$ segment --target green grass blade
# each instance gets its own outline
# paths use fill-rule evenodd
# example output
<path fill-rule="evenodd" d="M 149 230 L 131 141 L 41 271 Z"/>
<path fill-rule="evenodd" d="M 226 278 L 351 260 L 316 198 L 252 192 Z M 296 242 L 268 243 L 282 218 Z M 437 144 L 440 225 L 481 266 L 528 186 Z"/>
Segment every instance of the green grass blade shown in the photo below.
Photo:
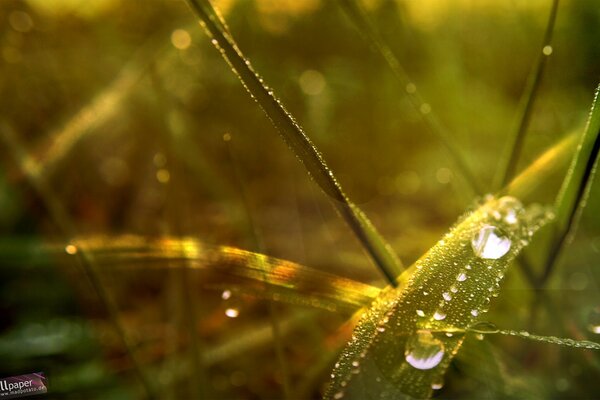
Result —
<path fill-rule="evenodd" d="M 517 119 L 518 123 L 508 143 L 507 152 L 507 156 L 501 161 L 500 174 L 498 175 L 496 188 L 504 187 L 514 177 L 522 149 L 524 139 L 530 120 L 535 100 L 537 95 L 548 58 L 552 52 L 551 42 L 559 6 L 559 0 L 553 0 L 544 35 L 541 48 L 531 73 L 527 81 L 526 87 L 520 102 L 518 115 Z"/>
<path fill-rule="evenodd" d="M 361 243 L 369 253 L 376 265 L 392 285 L 396 285 L 395 280 L 402 270 L 402 264 L 392 249 L 382 237 L 361 210 L 348 199 L 333 174 L 316 148 L 299 125 L 274 95 L 272 90 L 266 86 L 251 66 L 249 61 L 245 58 L 208 0 L 187 0 L 190 7 L 199 18 L 207 34 L 250 94 L 255 99 L 289 146 L 304 165 L 308 172 L 325 193 L 333 200 L 334 205 Z"/>
<path fill-rule="evenodd" d="M 599 86 L 596 91 L 587 123 L 583 134 L 580 139 L 576 152 L 573 157 L 570 167 L 563 182 L 555 203 L 556 217 L 553 237 L 542 275 L 539 280 L 542 286 L 550 275 L 556 262 L 561 250 L 568 241 L 575 230 L 577 222 L 585 205 L 593 180 L 598 160 L 598 155 L 600 151 L 600 107 L 598 100 Z"/>
<path fill-rule="evenodd" d="M 491 197 L 478 209 L 462 218 L 446 235 L 415 264 L 415 271 L 400 288 L 384 290 L 368 312 L 364 314 L 333 372 L 333 378 L 325 397 L 329 399 L 379 398 L 383 399 L 412 398 L 427 398 L 445 373 L 455 354 L 459 351 L 465 336 L 460 333 L 473 325 L 487 310 L 492 298 L 499 294 L 499 286 L 509 265 L 529 242 L 534 232 L 549 220 L 549 213 L 537 205 L 524 209 L 514 197 L 497 198 Z"/>
<path fill-rule="evenodd" d="M 380 34 L 359 1 L 355 0 L 338 0 L 343 10 L 356 27 L 363 37 L 384 60 L 405 92 L 411 104 L 420 116 L 426 127 L 444 145 L 458 169 L 474 194 L 482 194 L 484 190 L 476 179 L 464 158 L 461 150 L 452 136 L 442 125 L 431 109 L 431 105 L 424 100 L 406 71 L 394 53 Z"/>

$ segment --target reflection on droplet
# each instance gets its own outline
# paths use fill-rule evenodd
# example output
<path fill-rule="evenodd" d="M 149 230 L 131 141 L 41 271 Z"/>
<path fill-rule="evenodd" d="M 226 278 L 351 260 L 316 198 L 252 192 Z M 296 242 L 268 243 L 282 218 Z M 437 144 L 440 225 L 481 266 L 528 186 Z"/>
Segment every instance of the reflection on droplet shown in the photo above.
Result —
<path fill-rule="evenodd" d="M 467 275 L 463 272 L 462 272 L 458 274 L 456 280 L 461 282 L 466 280 L 467 279 Z"/>
<path fill-rule="evenodd" d="M 417 333 L 409 338 L 406 345 L 405 358 L 408 363 L 416 369 L 425 370 L 431 369 L 437 366 L 443 358 L 444 354 L 444 347 L 442 342 L 434 337 L 429 331 L 417 331 Z"/>
<path fill-rule="evenodd" d="M 591 332 L 596 334 L 600 334 L 600 308 L 598 307 L 592 310 L 591 310 L 589 314 L 588 315 L 588 328 Z"/>
<path fill-rule="evenodd" d="M 479 314 L 478 310 L 474 309 L 472 310 L 471 311 L 471 315 L 475 316 L 475 317 L 479 315 Z"/>
<path fill-rule="evenodd" d="M 548 56 L 552 54 L 553 50 L 552 46 L 548 45 L 547 45 L 545 46 L 544 46 L 542 51 L 544 55 Z"/>
<path fill-rule="evenodd" d="M 235 308 L 229 308 L 225 310 L 225 312 L 226 316 L 230 318 L 235 318 L 239 316 L 239 310 Z"/>
<path fill-rule="evenodd" d="M 224 290 L 221 296 L 223 300 L 226 300 L 230 298 L 232 294 L 233 293 L 229 290 Z"/>
<path fill-rule="evenodd" d="M 440 321 L 440 320 L 444 320 L 446 318 L 446 314 L 443 312 L 439 310 L 435 312 L 433 316 L 434 319 Z"/>
<path fill-rule="evenodd" d="M 192 40 L 190 34 L 185 30 L 181 29 L 177 29 L 172 32 L 171 37 L 171 42 L 173 46 L 180 50 L 187 49 L 191 44 Z"/>
<path fill-rule="evenodd" d="M 452 295 L 450 293 L 446 292 L 445 291 L 442 295 L 443 299 L 447 301 L 451 301 L 452 299 Z"/>
<path fill-rule="evenodd" d="M 302 90 L 306 94 L 314 96 L 320 94 L 326 86 L 326 81 L 323 75 L 319 71 L 309 69 L 305 71 L 300 75 L 299 79 L 299 83 Z"/>
<path fill-rule="evenodd" d="M 425 316 L 425 314 L 423 310 L 417 309 L 416 312 L 418 316 L 423 317 Z"/>
<path fill-rule="evenodd" d="M 486 225 L 474 236 L 471 243 L 473 250 L 478 257 L 486 259 L 498 259 L 506 254 L 510 250 L 511 244 L 511 240 L 499 229 L 490 225 Z"/>

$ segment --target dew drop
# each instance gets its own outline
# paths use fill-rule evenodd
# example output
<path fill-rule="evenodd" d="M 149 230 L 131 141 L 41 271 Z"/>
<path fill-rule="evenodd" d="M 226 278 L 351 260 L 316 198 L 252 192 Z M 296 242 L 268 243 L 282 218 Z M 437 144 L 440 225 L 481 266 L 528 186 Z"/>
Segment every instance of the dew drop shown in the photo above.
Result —
<path fill-rule="evenodd" d="M 416 312 L 418 316 L 423 317 L 425 316 L 425 314 L 423 310 L 417 309 Z"/>
<path fill-rule="evenodd" d="M 479 314 L 478 310 L 474 309 L 472 310 L 471 311 L 471 315 L 475 316 L 475 317 L 479 315 Z"/>
<path fill-rule="evenodd" d="M 434 319 L 440 321 L 445 319 L 446 318 L 446 314 L 439 310 L 435 312 L 433 316 Z"/>
<path fill-rule="evenodd" d="M 544 46 L 542 51 L 545 56 L 550 56 L 552 54 L 553 50 L 552 46 L 548 45 L 547 45 L 545 46 Z"/>
<path fill-rule="evenodd" d="M 379 326 L 378 328 L 377 326 L 377 331 L 380 332 L 385 332 L 385 327 L 381 326 Z"/>
<path fill-rule="evenodd" d="M 239 310 L 235 308 L 229 308 L 225 310 L 225 312 L 226 316 L 230 318 L 235 318 L 239 316 Z"/>
<path fill-rule="evenodd" d="M 223 300 L 229 300 L 227 299 L 231 298 L 232 293 L 231 290 L 224 290 L 221 296 Z"/>
<path fill-rule="evenodd" d="M 505 255 L 510 250 L 511 244 L 511 240 L 499 229 L 490 225 L 486 225 L 474 236 L 471 243 L 473 250 L 478 257 L 485 259 L 498 259 Z"/>
<path fill-rule="evenodd" d="M 450 293 L 446 292 L 445 291 L 442 295 L 443 299 L 447 301 L 451 301 L 452 299 L 452 295 Z"/>
<path fill-rule="evenodd" d="M 450 292 L 455 293 L 459 292 L 458 291 L 458 288 L 457 287 L 453 285 L 453 286 L 450 287 Z"/>
<path fill-rule="evenodd" d="M 344 397 L 344 393 L 341 391 L 336 393 L 335 394 L 333 398 L 337 400 L 342 399 Z"/>
<path fill-rule="evenodd" d="M 428 370 L 437 366 L 443 358 L 444 354 L 444 347 L 442 342 L 434 337 L 429 331 L 417 331 L 417 333 L 409 338 L 406 345 L 405 358 L 408 363 L 415 368 L 421 370 Z"/>
<path fill-rule="evenodd" d="M 440 379 L 435 379 L 431 384 L 431 388 L 434 390 L 438 390 L 442 389 L 444 384 L 442 380 Z"/>
<path fill-rule="evenodd" d="M 600 307 L 596 307 L 598 308 L 592 309 L 588 315 L 588 327 L 589 331 L 596 334 L 600 334 Z"/>
<path fill-rule="evenodd" d="M 359 361 L 356 360 L 352 362 L 352 366 L 355 367 L 359 367 Z"/>
<path fill-rule="evenodd" d="M 463 272 L 462 272 L 458 274 L 456 280 L 460 282 L 462 282 L 466 280 L 467 279 L 467 275 Z"/>

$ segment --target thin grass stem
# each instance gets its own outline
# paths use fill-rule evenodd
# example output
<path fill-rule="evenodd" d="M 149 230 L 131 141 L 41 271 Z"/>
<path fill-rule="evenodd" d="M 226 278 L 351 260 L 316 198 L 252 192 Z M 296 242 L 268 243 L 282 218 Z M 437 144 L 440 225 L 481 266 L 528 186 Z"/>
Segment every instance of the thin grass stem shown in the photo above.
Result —
<path fill-rule="evenodd" d="M 297 122 L 274 95 L 273 91 L 265 85 L 263 81 L 252 68 L 250 62 L 245 58 L 232 37 L 224 28 L 224 24 L 214 10 L 209 0 L 187 0 L 188 4 L 194 13 L 198 16 L 205 31 L 247 90 L 260 106 L 287 143 L 304 165 L 308 172 L 325 193 L 332 199 L 333 204 L 370 255 L 376 265 L 390 284 L 396 286 L 396 278 L 402 270 L 402 265 L 396 254 L 375 228 L 358 206 L 352 203 L 345 194 L 321 155 Z"/>

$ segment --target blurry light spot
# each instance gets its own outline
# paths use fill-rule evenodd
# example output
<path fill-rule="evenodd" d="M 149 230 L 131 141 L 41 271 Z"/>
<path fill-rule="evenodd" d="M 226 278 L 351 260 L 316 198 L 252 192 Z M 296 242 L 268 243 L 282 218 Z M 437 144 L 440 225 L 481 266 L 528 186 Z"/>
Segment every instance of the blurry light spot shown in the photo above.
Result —
<path fill-rule="evenodd" d="M 230 318 L 235 318 L 239 316 L 239 310 L 235 308 L 229 308 L 225 310 L 225 315 Z"/>
<path fill-rule="evenodd" d="M 304 93 L 311 95 L 317 95 L 321 93 L 326 86 L 326 82 L 324 76 L 320 72 L 313 70 L 306 70 L 300 75 L 299 82 L 300 86 Z"/>
<path fill-rule="evenodd" d="M 120 158 L 116 157 L 109 157 L 100 164 L 99 168 L 99 172 L 103 180 L 107 183 L 112 186 L 119 186 L 125 183 L 129 178 L 129 168 L 126 162 Z"/>
<path fill-rule="evenodd" d="M 556 381 L 555 385 L 557 390 L 562 392 L 567 391 L 570 385 L 568 380 L 564 378 L 560 378 Z"/>
<path fill-rule="evenodd" d="M 78 250 L 76 246 L 71 244 L 70 244 L 66 246 L 65 247 L 65 252 L 70 255 L 72 255 L 76 254 Z"/>
<path fill-rule="evenodd" d="M 232 294 L 233 293 L 229 290 L 224 290 L 221 295 L 222 299 L 226 300 L 230 298 Z"/>
<path fill-rule="evenodd" d="M 190 47 L 192 40 L 190 34 L 185 30 L 181 29 L 177 29 L 172 32 L 171 37 L 171 42 L 176 49 L 184 50 Z"/>
<path fill-rule="evenodd" d="M 544 55 L 549 56 L 552 54 L 553 50 L 552 46 L 548 45 L 547 45 L 545 46 L 544 46 L 542 51 Z"/>
<path fill-rule="evenodd" d="M 395 181 L 397 190 L 400 194 L 409 195 L 415 194 L 419 189 L 421 185 L 421 180 L 418 174 L 414 171 L 406 171 L 401 173 L 396 177 Z"/>
<path fill-rule="evenodd" d="M 452 172 L 449 168 L 442 167 L 437 170 L 436 174 L 436 178 L 439 183 L 444 184 L 448 184 L 451 180 L 453 176 Z"/>
<path fill-rule="evenodd" d="M 423 114 L 427 114 L 431 112 L 431 106 L 427 103 L 423 103 L 420 107 L 420 112 Z"/>
<path fill-rule="evenodd" d="M 26 12 L 20 11 L 13 11 L 9 16 L 9 22 L 11 27 L 16 31 L 24 33 L 29 32 L 33 27 L 33 22 L 30 16 Z"/>
<path fill-rule="evenodd" d="M 230 133 L 226 133 L 223 135 L 223 139 L 226 143 L 227 142 L 231 141 L 231 137 L 232 138 Z"/>
<path fill-rule="evenodd" d="M 416 91 L 416 85 L 412 83 L 408 83 L 405 88 L 406 92 L 410 94 L 414 94 Z"/>
<path fill-rule="evenodd" d="M 166 169 L 159 169 L 156 173 L 156 177 L 159 182 L 165 184 L 169 182 L 170 178 L 170 174 L 168 170 Z"/>
<path fill-rule="evenodd" d="M 593 309 L 589 312 L 587 320 L 587 324 L 589 331 L 596 334 L 600 334 L 600 307 L 598 307 Z"/>
<path fill-rule="evenodd" d="M 154 155 L 153 160 L 153 162 L 156 167 L 161 168 L 165 166 L 167 161 L 166 157 L 163 153 L 159 152 L 158 152 Z"/>
<path fill-rule="evenodd" d="M 568 283 L 571 289 L 579 291 L 585 290 L 588 285 L 588 278 L 586 274 L 581 272 L 574 272 L 569 276 Z"/>

